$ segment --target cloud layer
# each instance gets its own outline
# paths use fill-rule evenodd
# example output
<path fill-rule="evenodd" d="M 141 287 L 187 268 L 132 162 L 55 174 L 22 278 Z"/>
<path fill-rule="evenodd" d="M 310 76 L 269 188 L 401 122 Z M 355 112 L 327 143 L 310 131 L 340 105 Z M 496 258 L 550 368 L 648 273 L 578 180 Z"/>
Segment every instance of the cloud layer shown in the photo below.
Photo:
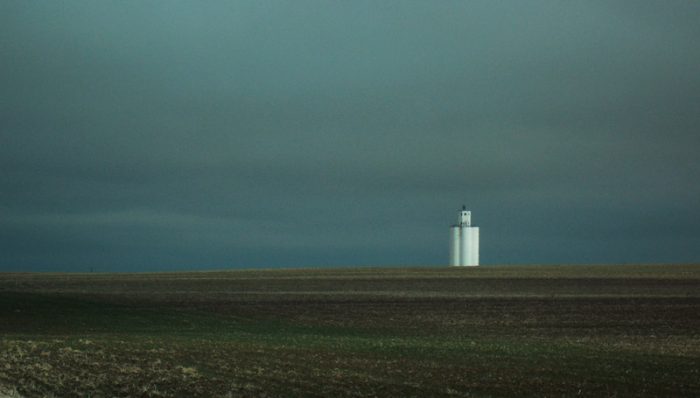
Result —
<path fill-rule="evenodd" d="M 464 202 L 481 228 L 483 263 L 567 263 L 700 262 L 700 163 L 698 159 L 700 110 L 700 5 L 692 2 L 587 2 L 573 5 L 548 2 L 205 2 L 17 2 L 0 3 L 0 217 L 0 270 L 153 270 L 194 268 L 423 264 L 447 263 L 447 228 Z"/>

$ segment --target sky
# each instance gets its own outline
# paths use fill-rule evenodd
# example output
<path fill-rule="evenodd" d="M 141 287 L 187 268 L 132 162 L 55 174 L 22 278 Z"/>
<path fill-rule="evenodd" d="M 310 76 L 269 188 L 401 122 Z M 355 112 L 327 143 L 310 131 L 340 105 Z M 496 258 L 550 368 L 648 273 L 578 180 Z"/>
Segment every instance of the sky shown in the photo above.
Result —
<path fill-rule="evenodd" d="M 0 2 L 0 271 L 152 271 L 249 268 L 422 265 L 447 265 L 449 229 L 464 204 L 481 230 L 481 264 L 577 264 L 700 263 L 700 2 L 694 1 L 292 1 L 5 1 Z"/>

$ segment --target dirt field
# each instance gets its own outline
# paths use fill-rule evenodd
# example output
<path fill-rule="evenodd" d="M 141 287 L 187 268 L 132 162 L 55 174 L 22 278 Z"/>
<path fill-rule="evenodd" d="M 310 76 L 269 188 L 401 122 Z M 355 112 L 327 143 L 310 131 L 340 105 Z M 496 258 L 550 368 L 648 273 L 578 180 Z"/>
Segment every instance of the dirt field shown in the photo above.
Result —
<path fill-rule="evenodd" d="M 700 396 L 700 266 L 601 266 L 436 268 L 380 268 L 284 270 L 139 274 L 0 274 L 0 397 L 71 396 L 97 397 L 126 396 L 182 397 L 237 396 L 451 396 L 474 397 L 505 396 L 667 396 Z"/>

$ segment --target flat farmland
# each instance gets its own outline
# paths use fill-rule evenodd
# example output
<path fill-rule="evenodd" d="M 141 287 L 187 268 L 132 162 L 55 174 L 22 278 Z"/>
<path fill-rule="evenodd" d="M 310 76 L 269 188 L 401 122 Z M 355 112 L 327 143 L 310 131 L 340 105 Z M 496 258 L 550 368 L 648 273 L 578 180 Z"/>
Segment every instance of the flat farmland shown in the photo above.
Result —
<path fill-rule="evenodd" d="M 511 396 L 668 396 L 700 396 L 700 265 L 618 266 L 528 266 L 306 269 L 119 274 L 0 273 L 0 396 L 171 397 L 415 396 L 496 397 Z"/>

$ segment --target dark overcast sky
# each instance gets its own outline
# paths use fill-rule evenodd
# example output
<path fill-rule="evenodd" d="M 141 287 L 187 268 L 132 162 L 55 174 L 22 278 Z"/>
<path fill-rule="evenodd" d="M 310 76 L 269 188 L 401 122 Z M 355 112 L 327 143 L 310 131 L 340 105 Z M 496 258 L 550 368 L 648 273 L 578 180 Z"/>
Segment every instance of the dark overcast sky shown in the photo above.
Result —
<path fill-rule="evenodd" d="M 700 262 L 700 2 L 694 1 L 312 1 L 271 2 L 267 1 L 4 1 L 0 2 L 0 270 L 105 271 L 356 265 L 439 265 L 448 263 L 448 228 L 464 203 L 481 229 L 482 264 Z"/>

